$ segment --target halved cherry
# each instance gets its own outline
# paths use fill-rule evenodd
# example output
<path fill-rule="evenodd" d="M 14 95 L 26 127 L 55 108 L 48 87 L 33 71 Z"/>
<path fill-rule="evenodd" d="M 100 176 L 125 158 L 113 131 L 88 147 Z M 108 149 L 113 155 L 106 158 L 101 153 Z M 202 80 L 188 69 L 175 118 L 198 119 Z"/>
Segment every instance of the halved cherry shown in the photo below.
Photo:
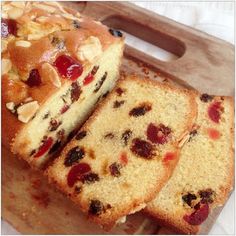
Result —
<path fill-rule="evenodd" d="M 58 57 L 57 56 L 56 62 L 55 60 L 54 65 L 57 69 L 60 75 L 65 78 L 74 81 L 82 74 L 83 70 L 83 68 L 81 64 L 77 61 L 71 57 L 67 55 L 62 55 Z"/>
<path fill-rule="evenodd" d="M 12 34 L 12 35 L 16 36 L 17 32 L 17 24 L 15 20 L 9 19 L 3 19 L 2 17 L 1 22 L 1 37 L 5 38 L 9 36 L 8 35 Z"/>
<path fill-rule="evenodd" d="M 51 147 L 53 143 L 53 139 L 50 137 L 48 138 L 47 138 L 39 148 L 38 152 L 34 155 L 35 158 L 39 157 L 45 154 Z"/>
<path fill-rule="evenodd" d="M 80 180 L 83 176 L 85 174 L 91 171 L 91 167 L 86 163 L 80 163 L 76 165 L 71 168 L 68 174 L 67 179 L 67 183 L 69 187 L 73 187 L 73 186 L 77 180 Z"/>
<path fill-rule="evenodd" d="M 221 102 L 215 102 L 211 104 L 208 109 L 208 115 L 213 122 L 218 123 L 219 123 L 220 118 L 221 116 L 221 112 L 223 108 L 222 109 Z"/>
<path fill-rule="evenodd" d="M 219 139 L 221 135 L 219 131 L 215 129 L 211 128 L 208 128 L 207 130 L 208 134 L 211 139 L 215 140 Z"/>

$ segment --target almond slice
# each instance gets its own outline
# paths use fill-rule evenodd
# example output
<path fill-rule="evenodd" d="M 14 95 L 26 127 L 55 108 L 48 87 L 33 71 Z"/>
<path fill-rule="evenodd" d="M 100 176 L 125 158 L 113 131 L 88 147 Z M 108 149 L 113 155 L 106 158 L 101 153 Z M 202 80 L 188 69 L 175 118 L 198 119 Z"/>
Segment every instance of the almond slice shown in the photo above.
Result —
<path fill-rule="evenodd" d="M 27 48 L 31 46 L 31 42 L 23 40 L 18 40 L 20 41 L 16 41 L 15 44 L 16 46 L 23 47 Z"/>
<path fill-rule="evenodd" d="M 45 78 L 49 78 L 49 79 L 55 87 L 60 88 L 61 86 L 61 81 L 56 70 L 53 66 L 48 63 L 44 63 L 42 66 L 43 76 Z"/>
<path fill-rule="evenodd" d="M 2 62 L 1 75 L 6 74 L 11 70 L 12 66 L 12 64 L 10 60 L 8 59 L 2 59 Z"/>
<path fill-rule="evenodd" d="M 50 13 L 53 13 L 57 10 L 53 7 L 48 5 L 46 5 L 42 3 L 38 3 L 33 5 L 38 8 L 46 11 Z"/>
<path fill-rule="evenodd" d="M 19 1 L 20 2 L 16 1 L 13 1 L 15 2 L 11 2 L 10 4 L 15 7 L 19 8 L 24 9 L 25 5 L 25 2 Z"/>
<path fill-rule="evenodd" d="M 24 123 L 28 123 L 30 119 L 32 119 L 35 114 L 39 108 L 38 102 L 37 101 L 34 101 L 27 103 L 17 108 L 18 117 L 18 121 L 19 120 Z"/>
<path fill-rule="evenodd" d="M 2 38 L 1 43 L 1 52 L 3 52 L 7 50 L 8 41 L 7 40 L 3 40 Z"/>
<path fill-rule="evenodd" d="M 68 13 L 65 13 L 61 15 L 67 19 L 72 20 L 77 20 L 77 18 L 73 15 Z"/>
<path fill-rule="evenodd" d="M 15 103 L 13 102 L 10 102 L 6 103 L 6 108 L 11 111 L 14 111 L 15 105 Z"/>
<path fill-rule="evenodd" d="M 37 18 L 36 17 L 36 22 L 38 22 L 42 23 L 46 22 L 49 18 L 45 16 L 41 16 Z"/>
<path fill-rule="evenodd" d="M 16 19 L 23 15 L 23 10 L 19 8 L 14 7 L 8 11 L 8 17 L 11 19 Z"/>

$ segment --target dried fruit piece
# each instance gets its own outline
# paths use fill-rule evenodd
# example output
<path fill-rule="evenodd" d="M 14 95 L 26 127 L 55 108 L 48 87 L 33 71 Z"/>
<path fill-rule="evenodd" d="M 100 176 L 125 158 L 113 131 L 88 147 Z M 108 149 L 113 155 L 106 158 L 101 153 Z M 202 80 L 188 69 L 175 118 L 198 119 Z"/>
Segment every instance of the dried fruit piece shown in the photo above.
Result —
<path fill-rule="evenodd" d="M 29 76 L 26 82 L 27 85 L 31 87 L 38 86 L 40 85 L 42 81 L 41 82 L 41 77 L 39 73 L 38 69 L 32 69 L 30 72 Z"/>
<path fill-rule="evenodd" d="M 87 134 L 88 133 L 84 130 L 85 131 L 81 131 L 76 135 L 75 139 L 77 140 L 80 140 L 84 138 Z"/>
<path fill-rule="evenodd" d="M 59 140 L 57 140 L 52 147 L 49 152 L 49 154 L 51 154 L 57 151 L 61 146 L 62 142 Z"/>
<path fill-rule="evenodd" d="M 118 30 L 112 29 L 110 28 L 109 30 L 110 34 L 114 36 L 115 37 L 121 37 L 124 35 Z"/>
<path fill-rule="evenodd" d="M 71 88 L 71 99 L 72 103 L 77 101 L 79 98 L 82 92 L 81 88 L 80 87 L 77 82 L 73 82 L 75 83 L 72 83 Z"/>
<path fill-rule="evenodd" d="M 100 81 L 97 82 L 95 86 L 95 88 L 93 92 L 95 93 L 99 91 L 99 90 L 103 84 L 107 77 L 107 72 L 105 72 L 105 73 L 100 80 Z"/>
<path fill-rule="evenodd" d="M 3 19 L 2 17 L 1 22 L 1 37 L 4 38 L 8 37 L 10 34 L 16 36 L 17 32 L 17 24 L 15 20 L 9 19 Z"/>
<path fill-rule="evenodd" d="M 153 143 L 159 144 L 163 144 L 167 142 L 170 137 L 171 132 L 172 132 L 170 128 L 162 124 L 157 125 L 159 126 L 154 125 L 156 124 L 150 123 L 147 129 L 147 136 L 148 140 L 149 140 Z"/>
<path fill-rule="evenodd" d="M 80 180 L 84 183 L 90 184 L 96 182 L 97 180 L 98 182 L 100 178 L 99 178 L 98 174 L 94 173 L 90 173 L 83 175 Z"/>
<path fill-rule="evenodd" d="M 43 144 L 40 146 L 38 152 L 33 156 L 36 158 L 37 158 L 45 154 L 51 147 L 53 143 L 53 141 L 52 137 L 50 137 L 46 138 L 44 141 L 43 139 Z"/>
<path fill-rule="evenodd" d="M 215 140 L 219 139 L 221 135 L 219 131 L 215 129 L 211 128 L 208 128 L 207 130 L 208 134 L 211 139 Z"/>
<path fill-rule="evenodd" d="M 83 158 L 85 154 L 84 150 L 78 146 L 77 146 L 73 148 L 67 153 L 64 163 L 64 165 L 68 167 L 73 165 L 76 161 L 77 162 Z"/>
<path fill-rule="evenodd" d="M 182 218 L 191 225 L 199 225 L 204 222 L 207 218 L 209 214 L 209 208 L 208 204 L 205 204 L 203 205 L 198 209 L 194 211 L 191 215 L 186 215 Z"/>
<path fill-rule="evenodd" d="M 126 166 L 128 163 L 128 158 L 126 152 L 122 152 L 119 158 L 120 162 L 121 162 L 122 166 Z"/>
<path fill-rule="evenodd" d="M 172 152 L 167 152 L 164 157 L 163 160 L 163 162 L 167 163 L 167 162 L 175 159 L 176 157 L 176 153 Z"/>
<path fill-rule="evenodd" d="M 75 193 L 78 194 L 82 192 L 82 187 L 76 186 L 74 190 Z"/>
<path fill-rule="evenodd" d="M 91 170 L 90 166 L 86 163 L 80 163 L 76 165 L 71 168 L 68 174 L 67 179 L 67 183 L 69 187 L 73 187 L 73 186 L 78 179 L 79 181 L 81 177 L 85 174 L 91 171 Z"/>
<path fill-rule="evenodd" d="M 72 25 L 73 23 L 74 28 L 78 29 L 82 27 L 80 27 L 80 22 L 77 20 L 73 20 Z"/>
<path fill-rule="evenodd" d="M 99 215 L 105 210 L 104 206 L 102 202 L 98 200 L 91 200 L 88 213 L 94 215 Z"/>
<path fill-rule="evenodd" d="M 145 115 L 146 113 L 152 109 L 152 107 L 150 103 L 145 102 L 139 105 L 139 106 L 132 109 L 129 113 L 130 116 L 132 116 L 136 117 Z"/>
<path fill-rule="evenodd" d="M 144 140 L 137 138 L 136 138 L 132 140 L 131 150 L 132 152 L 140 157 L 147 159 L 152 159 L 154 157 L 155 153 L 155 147 L 150 143 Z"/>
<path fill-rule="evenodd" d="M 119 177 L 121 173 L 120 172 L 121 167 L 122 167 L 119 163 L 115 162 L 113 163 L 109 166 L 109 169 L 112 176 Z"/>
<path fill-rule="evenodd" d="M 124 131 L 121 138 L 122 138 L 123 141 L 125 146 L 128 144 L 128 140 L 129 140 L 132 134 L 132 131 L 129 129 L 128 129 Z"/>
<path fill-rule="evenodd" d="M 221 106 L 221 102 L 215 102 L 211 104 L 208 109 L 208 115 L 213 122 L 218 123 L 219 123 L 220 117 L 221 119 L 221 114 L 223 110 L 223 107 Z"/>
<path fill-rule="evenodd" d="M 118 96 L 121 96 L 124 92 L 124 90 L 123 89 L 119 87 L 120 88 L 118 88 L 115 90 Z"/>
<path fill-rule="evenodd" d="M 213 201 L 214 191 L 211 189 L 209 188 L 205 190 L 201 190 L 197 193 L 200 195 L 201 199 L 201 203 L 213 203 Z"/>
<path fill-rule="evenodd" d="M 60 111 L 61 114 L 65 113 L 70 107 L 70 106 L 66 104 L 67 105 L 64 105 Z"/>
<path fill-rule="evenodd" d="M 182 200 L 186 203 L 191 207 L 192 207 L 192 201 L 197 199 L 197 196 L 196 195 L 191 193 L 188 193 L 182 196 Z"/>
<path fill-rule="evenodd" d="M 95 78 L 92 74 L 88 74 L 85 78 L 83 82 L 83 85 L 87 85 L 91 83 Z"/>
<path fill-rule="evenodd" d="M 52 118 L 49 125 L 49 131 L 54 131 L 63 123 L 61 121 L 59 122 L 55 119 Z"/>
<path fill-rule="evenodd" d="M 60 39 L 57 37 L 53 36 L 51 43 L 52 45 L 56 47 L 56 48 L 60 50 L 61 49 L 63 49 L 65 45 L 64 40 Z"/>
<path fill-rule="evenodd" d="M 113 108 L 118 108 L 126 102 L 123 100 L 119 101 L 115 101 L 113 104 Z"/>
<path fill-rule="evenodd" d="M 193 137 L 197 135 L 197 130 L 195 129 L 193 130 L 189 133 L 189 138 L 188 142 L 190 142 L 193 138 Z"/>
<path fill-rule="evenodd" d="M 104 137 L 104 138 L 109 139 L 113 139 L 114 138 L 114 134 L 112 133 L 107 133 Z"/>
<path fill-rule="evenodd" d="M 202 94 L 200 97 L 200 99 L 201 101 L 206 103 L 210 101 L 213 101 L 211 100 L 215 97 L 207 94 Z"/>
<path fill-rule="evenodd" d="M 69 79 L 73 81 L 77 79 L 82 73 L 83 72 L 83 68 L 81 64 L 80 63 L 69 56 L 65 55 L 60 55 L 62 56 L 57 57 L 56 62 L 55 60 L 54 65 L 57 69 L 60 75 L 64 78 Z"/>

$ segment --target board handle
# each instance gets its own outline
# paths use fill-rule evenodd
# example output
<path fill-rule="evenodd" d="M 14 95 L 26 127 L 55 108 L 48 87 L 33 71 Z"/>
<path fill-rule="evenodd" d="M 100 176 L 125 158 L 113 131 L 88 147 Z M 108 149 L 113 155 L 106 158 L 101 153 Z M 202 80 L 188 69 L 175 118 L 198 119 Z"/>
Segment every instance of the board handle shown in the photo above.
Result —
<path fill-rule="evenodd" d="M 168 74 L 172 78 L 180 79 L 184 81 L 201 92 L 205 92 L 217 95 L 234 95 L 234 82 L 234 46 L 224 41 L 169 19 L 126 2 L 87 2 L 83 12 L 84 14 L 89 15 L 111 27 L 117 28 L 164 49 L 178 56 L 177 60 L 167 62 L 161 61 L 134 48 L 126 46 L 125 55 L 148 63 L 150 66 Z"/>

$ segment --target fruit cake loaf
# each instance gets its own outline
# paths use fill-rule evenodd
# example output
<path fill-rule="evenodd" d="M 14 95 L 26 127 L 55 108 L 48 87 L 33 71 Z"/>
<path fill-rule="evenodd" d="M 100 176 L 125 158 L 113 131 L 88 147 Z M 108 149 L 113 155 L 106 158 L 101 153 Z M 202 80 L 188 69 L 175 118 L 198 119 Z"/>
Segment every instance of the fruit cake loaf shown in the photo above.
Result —
<path fill-rule="evenodd" d="M 77 12 L 63 7 L 56 2 L 3 2 L 2 9 L 1 35 L 2 39 L 2 121 L 3 141 L 4 145 L 11 148 L 12 152 L 29 162 L 32 166 L 41 167 L 62 145 L 73 130 L 81 125 L 92 111 L 99 98 L 110 90 L 114 85 L 119 73 L 119 67 L 123 51 L 124 39 L 121 32 L 108 28 L 100 23 L 89 18 L 83 17 Z"/>
<path fill-rule="evenodd" d="M 193 234 L 198 232 L 200 228 L 200 224 L 206 220 L 211 209 L 224 203 L 232 187 L 234 172 L 234 152 L 233 145 L 234 139 L 233 135 L 234 129 L 233 121 L 234 117 L 234 109 L 232 99 L 228 97 L 215 97 L 205 94 L 196 96 L 198 107 L 198 115 L 196 123 L 193 130 L 189 134 L 183 147 L 180 153 L 180 159 L 171 178 L 153 201 L 148 204 L 145 210 L 163 224 L 169 226 L 182 233 Z"/>
<path fill-rule="evenodd" d="M 181 90 L 150 80 L 141 79 L 131 76 L 119 81 L 116 87 L 100 105 L 74 138 L 64 149 L 61 154 L 46 171 L 49 181 L 53 183 L 71 198 L 92 220 L 106 228 L 110 228 L 121 218 L 143 208 L 155 195 L 161 188 L 171 174 L 178 160 L 178 152 L 177 143 L 181 138 L 192 126 L 196 116 L 196 106 L 194 98 L 191 92 L 186 90 Z"/>

